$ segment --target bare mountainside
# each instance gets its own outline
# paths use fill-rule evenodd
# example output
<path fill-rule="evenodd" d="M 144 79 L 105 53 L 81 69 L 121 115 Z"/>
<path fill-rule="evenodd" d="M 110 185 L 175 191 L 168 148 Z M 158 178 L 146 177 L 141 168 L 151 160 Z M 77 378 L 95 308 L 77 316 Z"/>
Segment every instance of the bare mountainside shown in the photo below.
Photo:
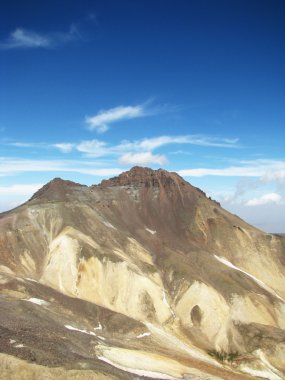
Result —
<path fill-rule="evenodd" d="M 244 379 L 261 378 L 276 380 L 285 379 L 285 236 L 263 233 L 227 211 L 176 174 L 161 170 L 135 167 L 119 176 L 90 187 L 59 179 L 54 179 L 37 192 L 27 203 L 0 216 L 0 378 L 7 379 L 155 379 Z"/>

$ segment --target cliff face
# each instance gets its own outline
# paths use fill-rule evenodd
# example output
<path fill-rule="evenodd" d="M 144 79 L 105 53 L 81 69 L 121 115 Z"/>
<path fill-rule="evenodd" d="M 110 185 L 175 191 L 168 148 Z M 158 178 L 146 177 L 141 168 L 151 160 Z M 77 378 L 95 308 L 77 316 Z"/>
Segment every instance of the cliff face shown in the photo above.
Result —
<path fill-rule="evenodd" d="M 239 379 L 262 377 L 270 379 L 284 379 L 285 368 L 285 238 L 260 231 L 222 209 L 218 203 L 207 198 L 202 191 L 192 186 L 176 174 L 161 170 L 136 167 L 131 170 L 95 186 L 88 187 L 56 178 L 41 189 L 26 204 L 0 216 L 0 268 L 1 310 L 0 323 L 3 352 L 47 367 L 56 366 L 77 370 L 85 376 L 83 369 L 89 369 L 108 378 L 134 379 L 134 375 L 156 378 Z M 31 331 L 35 322 L 37 329 Z M 41 347 L 44 339 L 46 347 Z"/>

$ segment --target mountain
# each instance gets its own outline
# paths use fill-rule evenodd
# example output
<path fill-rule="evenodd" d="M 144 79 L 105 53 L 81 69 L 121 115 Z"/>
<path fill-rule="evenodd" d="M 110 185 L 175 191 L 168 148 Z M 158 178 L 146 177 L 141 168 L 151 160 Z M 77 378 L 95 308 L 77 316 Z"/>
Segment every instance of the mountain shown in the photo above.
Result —
<path fill-rule="evenodd" d="M 146 379 L 219 379 L 238 380 L 258 378 L 276 380 L 285 379 L 285 236 L 264 233 L 224 209 L 201 190 L 192 186 L 177 174 L 148 168 L 135 167 L 118 176 L 89 187 L 57 178 L 45 185 L 28 202 L 13 210 L 0 214 L 0 379 Z"/>

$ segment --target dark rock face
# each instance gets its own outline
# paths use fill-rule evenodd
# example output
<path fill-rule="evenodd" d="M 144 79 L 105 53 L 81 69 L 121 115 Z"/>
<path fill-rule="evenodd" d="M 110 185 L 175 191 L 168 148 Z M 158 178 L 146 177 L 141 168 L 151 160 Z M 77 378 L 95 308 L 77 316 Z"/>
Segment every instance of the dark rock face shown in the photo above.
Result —
<path fill-rule="evenodd" d="M 172 186 L 177 183 L 181 184 L 186 185 L 186 182 L 179 176 L 175 173 L 171 173 L 161 169 L 157 170 L 153 170 L 149 168 L 140 167 L 136 166 L 129 171 L 123 173 L 116 177 L 112 178 L 108 180 L 103 180 L 100 185 L 101 187 L 118 186 L 143 186 L 147 187 Z"/>
<path fill-rule="evenodd" d="M 134 375 L 161 378 L 233 379 L 242 380 L 265 374 L 268 379 L 282 379 L 285 372 L 285 343 L 284 339 L 285 315 L 285 236 L 263 233 L 225 210 L 174 172 L 137 167 L 118 176 L 89 187 L 57 178 L 45 185 L 26 203 L 14 210 L 0 215 L 0 323 L 0 349 L 6 354 L 50 368 L 61 365 L 64 378 L 69 378 L 67 369 L 75 370 L 78 379 L 84 379 L 88 369 L 97 379 L 133 379 Z"/>
<path fill-rule="evenodd" d="M 75 189 L 78 189 L 86 186 L 68 180 L 64 180 L 60 178 L 54 178 L 54 179 L 45 185 L 34 194 L 30 199 L 30 201 L 36 199 L 45 199 L 56 200 L 58 199 L 65 198 L 67 194 Z"/>

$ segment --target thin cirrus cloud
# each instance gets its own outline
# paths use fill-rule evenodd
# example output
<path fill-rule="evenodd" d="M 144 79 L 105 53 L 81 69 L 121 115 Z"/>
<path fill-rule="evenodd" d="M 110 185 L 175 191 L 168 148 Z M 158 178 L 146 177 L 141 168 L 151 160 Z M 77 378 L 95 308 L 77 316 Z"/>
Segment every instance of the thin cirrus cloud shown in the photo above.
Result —
<path fill-rule="evenodd" d="M 34 184 L 15 184 L 8 186 L 0 186 L 0 195 L 2 196 L 9 195 L 7 196 L 14 195 L 28 195 L 36 191 L 44 185 L 41 183 L 36 183 Z"/>
<path fill-rule="evenodd" d="M 123 165 L 149 165 L 147 164 L 166 165 L 168 161 L 166 155 L 157 154 L 153 154 L 153 151 L 166 145 L 175 144 L 184 144 L 206 146 L 224 148 L 234 148 L 238 147 L 238 139 L 216 138 L 216 137 L 197 135 L 186 135 L 184 136 L 160 136 L 152 138 L 146 138 L 139 140 L 132 141 L 124 140 L 116 145 L 111 145 L 104 141 L 95 139 L 82 141 L 76 144 L 68 143 L 62 143 L 54 144 L 53 147 L 58 149 L 63 153 L 68 153 L 75 150 L 83 154 L 88 157 L 96 158 L 109 156 L 110 157 L 119 157 L 118 162 Z"/>
<path fill-rule="evenodd" d="M 208 176 L 235 177 L 258 177 L 262 180 L 269 182 L 269 179 L 274 180 L 276 176 L 274 178 L 274 173 L 283 173 L 285 169 L 285 161 L 277 160 L 263 160 L 261 159 L 259 160 L 240 161 L 238 165 L 215 169 L 213 168 L 200 168 L 186 169 L 178 171 L 179 174 L 186 177 L 191 176 L 197 177 Z"/>
<path fill-rule="evenodd" d="M 32 49 L 45 48 L 45 49 L 57 47 L 77 40 L 81 37 L 76 26 L 72 24 L 68 32 L 61 32 L 41 33 L 21 28 L 18 28 L 11 32 L 7 39 L 0 43 L 0 49 L 4 50 L 19 49 Z"/>
<path fill-rule="evenodd" d="M 36 160 L 30 159 L 14 158 L 0 157 L 0 176 L 14 175 L 22 173 L 35 172 L 33 173 L 40 172 L 38 173 L 49 172 L 54 173 L 58 172 L 67 173 L 77 173 L 90 175 L 95 176 L 110 176 L 120 174 L 122 170 L 118 168 L 106 167 L 95 167 L 99 163 L 94 162 L 79 160 Z"/>
<path fill-rule="evenodd" d="M 213 147 L 234 148 L 238 147 L 237 142 L 238 144 L 238 139 L 220 138 L 202 135 L 183 135 L 181 136 L 161 136 L 153 138 L 147 138 L 139 141 L 135 144 L 143 149 L 152 150 L 158 148 L 165 145 L 174 144 L 188 144 L 193 145 Z"/>
<path fill-rule="evenodd" d="M 109 128 L 110 124 L 123 120 L 132 119 L 141 117 L 146 116 L 146 112 L 145 105 L 138 105 L 134 106 L 120 106 L 106 110 L 101 110 L 94 116 L 84 118 L 89 130 L 99 132 L 97 133 L 102 133 L 106 132 Z"/>
<path fill-rule="evenodd" d="M 95 139 L 91 140 L 84 140 L 77 144 L 67 143 L 62 143 L 54 144 L 53 147 L 58 149 L 65 153 L 67 153 L 74 149 L 91 157 L 99 157 L 109 155 L 117 155 L 129 153 L 151 152 L 154 150 L 167 145 L 176 144 L 183 144 L 204 146 L 226 148 L 238 148 L 238 139 L 215 138 L 215 137 L 196 135 L 183 135 L 181 136 L 161 136 L 150 138 L 146 138 L 134 141 L 124 140 L 116 145 L 111 145 L 104 141 Z"/>
<path fill-rule="evenodd" d="M 119 162 L 120 164 L 127 165 L 143 165 L 156 164 L 163 165 L 167 163 L 167 158 L 163 155 L 155 155 L 150 152 L 144 152 L 140 153 L 127 153 L 120 157 Z"/>
<path fill-rule="evenodd" d="M 153 164 L 162 166 L 168 163 L 167 157 L 163 154 L 154 154 L 153 151 L 164 146 L 174 144 L 183 144 L 204 146 L 226 148 L 234 148 L 238 147 L 238 139 L 217 138 L 212 136 L 194 135 L 183 135 L 181 136 L 161 136 L 150 138 L 145 138 L 133 141 L 125 140 L 116 145 L 112 145 L 104 141 L 95 139 L 91 140 L 84 140 L 78 143 L 62 142 L 52 144 L 24 142 L 9 142 L 4 144 L 12 145 L 19 148 L 28 148 L 32 147 L 36 149 L 56 149 L 65 154 L 76 151 L 82 154 L 84 157 L 95 158 L 105 157 L 109 160 L 117 159 L 119 164 L 124 165 L 148 165 Z M 56 161 L 51 161 L 51 165 L 45 170 L 57 170 L 58 166 Z M 62 171 L 69 171 L 69 169 L 63 168 Z M 57 167 L 52 166 L 55 162 Z M 1 174 L 1 166 L 0 168 L 0 176 Z M 36 166 L 32 165 L 33 169 Z"/>
<path fill-rule="evenodd" d="M 56 148 L 62 152 L 63 153 L 69 153 L 73 150 L 74 146 L 74 144 L 72 143 L 56 143 L 58 144 L 53 144 L 52 147 Z"/>

